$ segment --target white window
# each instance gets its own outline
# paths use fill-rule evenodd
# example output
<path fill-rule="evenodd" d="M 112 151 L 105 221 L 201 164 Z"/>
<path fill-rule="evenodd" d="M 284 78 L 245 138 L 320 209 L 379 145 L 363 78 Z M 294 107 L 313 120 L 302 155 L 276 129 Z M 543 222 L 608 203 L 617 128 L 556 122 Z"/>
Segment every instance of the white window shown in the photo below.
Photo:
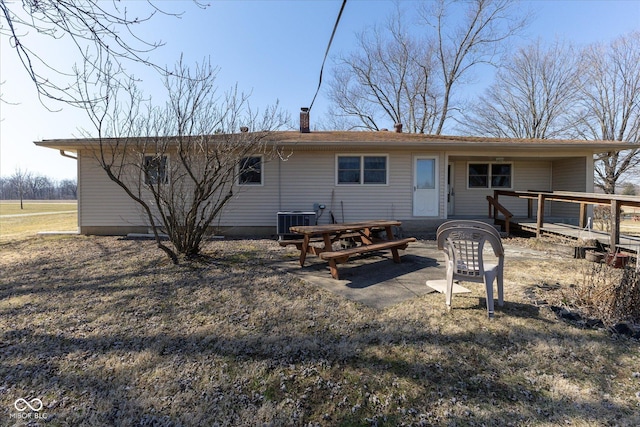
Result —
<path fill-rule="evenodd" d="M 468 163 L 468 188 L 472 189 L 473 188 L 498 188 L 507 189 L 512 188 L 513 176 L 513 168 L 511 163 Z"/>
<path fill-rule="evenodd" d="M 144 160 L 143 169 L 145 184 L 149 185 L 166 184 L 168 181 L 168 160 L 166 155 L 145 155 Z"/>
<path fill-rule="evenodd" d="M 336 168 L 337 174 L 336 179 L 337 185 L 386 185 L 388 180 L 388 156 L 384 155 L 338 155 L 336 161 L 337 166 Z"/>
<path fill-rule="evenodd" d="M 262 156 L 249 156 L 241 159 L 239 169 L 238 181 L 239 185 L 263 185 L 263 176 L 262 169 L 263 161 Z"/>

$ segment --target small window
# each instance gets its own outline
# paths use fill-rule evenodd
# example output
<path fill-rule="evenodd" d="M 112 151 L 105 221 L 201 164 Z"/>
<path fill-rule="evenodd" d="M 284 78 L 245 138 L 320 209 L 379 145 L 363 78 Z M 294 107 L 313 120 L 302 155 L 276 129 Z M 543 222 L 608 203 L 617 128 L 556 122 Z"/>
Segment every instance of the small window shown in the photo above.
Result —
<path fill-rule="evenodd" d="M 382 156 L 365 156 L 364 159 L 363 184 L 386 184 L 386 157 Z"/>
<path fill-rule="evenodd" d="M 491 164 L 491 188 L 511 188 L 511 164 Z"/>
<path fill-rule="evenodd" d="M 167 165 L 167 156 L 161 155 L 150 155 L 144 157 L 144 166 L 145 184 L 150 185 L 165 184 L 168 182 Z"/>
<path fill-rule="evenodd" d="M 243 158 L 240 162 L 239 181 L 239 185 L 262 185 L 262 156 L 252 156 Z"/>
<path fill-rule="evenodd" d="M 338 184 L 360 184 L 360 157 L 346 156 L 339 156 L 338 159 Z"/>
<path fill-rule="evenodd" d="M 511 188 L 512 184 L 512 165 L 508 163 L 468 163 L 468 188 Z"/>
<path fill-rule="evenodd" d="M 489 164 L 468 164 L 468 182 L 469 188 L 489 188 Z"/>
<path fill-rule="evenodd" d="M 337 156 L 337 182 L 339 185 L 348 184 L 361 184 L 370 185 L 372 184 L 383 185 L 387 183 L 387 156 Z"/>

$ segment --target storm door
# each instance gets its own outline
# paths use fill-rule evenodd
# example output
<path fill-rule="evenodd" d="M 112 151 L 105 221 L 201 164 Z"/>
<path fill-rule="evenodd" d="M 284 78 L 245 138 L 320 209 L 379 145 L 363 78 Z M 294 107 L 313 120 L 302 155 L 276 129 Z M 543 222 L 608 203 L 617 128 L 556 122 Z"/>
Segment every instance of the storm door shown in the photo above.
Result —
<path fill-rule="evenodd" d="M 436 157 L 423 157 L 422 156 L 414 158 L 414 179 L 413 216 L 439 216 L 438 176 L 438 166 Z"/>

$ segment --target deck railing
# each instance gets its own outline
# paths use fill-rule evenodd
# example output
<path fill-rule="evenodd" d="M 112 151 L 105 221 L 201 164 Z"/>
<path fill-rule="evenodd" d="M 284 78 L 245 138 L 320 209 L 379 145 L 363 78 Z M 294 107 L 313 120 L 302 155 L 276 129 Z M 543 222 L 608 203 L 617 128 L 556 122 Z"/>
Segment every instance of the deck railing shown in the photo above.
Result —
<path fill-rule="evenodd" d="M 510 233 L 510 222 L 513 215 L 510 211 L 500 204 L 497 199 L 491 196 L 485 196 L 489 203 L 489 218 L 494 218 L 494 223 L 498 219 L 498 213 L 501 213 L 504 217 L 504 223 L 505 227 L 504 230 L 508 236 Z"/>
<path fill-rule="evenodd" d="M 610 221 L 610 247 L 614 248 L 619 244 L 620 238 L 620 219 L 623 206 L 640 207 L 640 197 L 632 196 L 558 191 L 551 192 L 530 190 L 526 191 L 516 191 L 494 190 L 493 201 L 489 201 L 490 205 L 495 204 L 499 205 L 499 196 L 507 196 L 528 199 L 528 216 L 532 219 L 533 203 L 537 199 L 536 228 L 536 235 L 541 236 L 544 220 L 544 210 L 545 200 L 580 204 L 579 225 L 583 229 L 587 224 L 587 209 L 589 205 L 609 205 L 611 210 Z"/>

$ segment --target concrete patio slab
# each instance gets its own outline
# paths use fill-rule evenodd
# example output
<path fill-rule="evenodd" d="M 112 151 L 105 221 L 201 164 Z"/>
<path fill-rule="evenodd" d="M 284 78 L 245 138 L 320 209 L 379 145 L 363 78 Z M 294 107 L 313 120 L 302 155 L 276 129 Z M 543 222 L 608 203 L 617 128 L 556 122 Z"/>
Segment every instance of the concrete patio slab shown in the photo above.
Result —
<path fill-rule="evenodd" d="M 390 253 L 386 251 L 353 258 L 344 264 L 339 264 L 340 280 L 336 280 L 331 277 L 327 262 L 315 256 L 307 257 L 305 266 L 301 268 L 296 258 L 286 262 L 286 270 L 301 277 L 305 281 L 354 301 L 376 308 L 382 309 L 415 297 L 436 291 L 425 284 L 427 280 L 443 279 L 445 275 L 444 256 L 437 249 L 436 242 L 431 240 L 421 240 L 412 244 L 404 251 L 400 251 L 402 263 L 398 264 L 394 263 Z"/>
<path fill-rule="evenodd" d="M 427 239 L 420 239 L 416 242 L 411 243 L 405 251 L 400 251 L 402 263 L 395 265 L 389 251 L 385 251 L 352 258 L 346 264 L 339 264 L 340 280 L 335 280 L 331 276 L 327 262 L 315 256 L 308 256 L 304 267 L 300 268 L 295 248 L 289 247 L 291 258 L 282 265 L 283 269 L 300 277 L 307 282 L 354 301 L 379 309 L 383 309 L 409 299 L 437 291 L 427 285 L 427 281 L 442 281 L 445 277 L 444 253 L 438 250 L 436 241 Z M 520 259 L 526 260 L 532 257 L 554 260 L 557 254 L 549 254 L 536 250 L 504 243 L 506 266 Z"/>
<path fill-rule="evenodd" d="M 426 284 L 429 287 L 439 292 L 444 294 L 446 291 L 446 286 L 447 282 L 445 278 L 440 280 L 428 280 Z M 470 293 L 470 290 L 454 282 L 452 290 L 453 294 Z"/>

